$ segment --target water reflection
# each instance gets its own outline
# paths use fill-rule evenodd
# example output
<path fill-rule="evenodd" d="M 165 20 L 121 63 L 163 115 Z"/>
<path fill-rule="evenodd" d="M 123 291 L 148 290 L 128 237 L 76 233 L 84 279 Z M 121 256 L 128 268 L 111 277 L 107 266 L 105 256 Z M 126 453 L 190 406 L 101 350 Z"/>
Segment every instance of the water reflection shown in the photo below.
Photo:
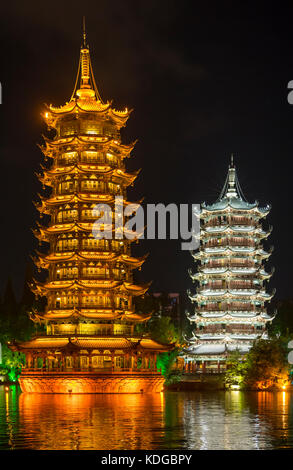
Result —
<path fill-rule="evenodd" d="M 18 387 L 11 387 L 8 393 L 0 386 L 0 449 L 81 449 L 236 449 L 266 449 L 286 447 L 293 447 L 293 425 L 292 421 L 293 401 L 293 394 L 286 392 L 273 393 L 267 392 L 189 392 L 141 395 L 54 395 L 20 394 Z"/>
<path fill-rule="evenodd" d="M 163 415 L 164 403 L 163 397 L 159 394 L 145 395 L 51 395 L 21 394 L 19 401 L 19 412 L 21 425 L 25 428 L 28 434 L 35 437 L 30 442 L 29 446 L 40 449 L 83 449 L 143 449 L 152 448 L 154 438 L 159 441 L 163 433 L 164 423 Z M 156 428 L 152 427 L 155 422 Z"/>

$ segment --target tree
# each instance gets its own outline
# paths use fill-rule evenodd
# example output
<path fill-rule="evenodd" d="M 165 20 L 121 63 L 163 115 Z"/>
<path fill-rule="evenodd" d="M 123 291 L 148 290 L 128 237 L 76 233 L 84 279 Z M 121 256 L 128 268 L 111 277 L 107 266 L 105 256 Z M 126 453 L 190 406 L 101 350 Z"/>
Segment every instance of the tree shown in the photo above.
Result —
<path fill-rule="evenodd" d="M 25 357 L 23 353 L 14 352 L 9 349 L 5 343 L 2 346 L 2 362 L 0 365 L 0 372 L 8 376 L 9 380 L 13 382 L 16 382 L 20 374 L 22 365 L 25 363 Z"/>
<path fill-rule="evenodd" d="M 157 368 L 161 370 L 162 374 L 166 378 L 165 384 L 168 385 L 181 381 L 182 372 L 177 369 L 173 369 L 172 367 L 177 357 L 180 352 L 180 348 L 176 348 L 172 351 L 162 353 L 157 356 Z"/>
<path fill-rule="evenodd" d="M 226 361 L 227 368 L 225 376 L 225 383 L 228 388 L 233 387 L 242 388 L 244 383 L 247 372 L 248 364 L 243 355 L 241 355 L 240 350 L 235 351 L 231 352 Z"/>
<path fill-rule="evenodd" d="M 269 340 L 265 340 L 261 339 L 256 341 L 248 353 L 246 358 L 247 364 L 247 370 L 245 376 L 245 384 L 250 387 L 264 389 L 283 386 L 288 383 L 289 375 L 289 366 L 287 358 L 288 352 L 287 345 L 289 340 L 288 337 L 276 337 Z"/>
<path fill-rule="evenodd" d="M 180 336 L 178 330 L 172 322 L 170 317 L 166 316 L 160 317 L 154 317 L 148 321 L 148 330 L 152 339 L 161 343 L 166 344 L 179 344 Z"/>

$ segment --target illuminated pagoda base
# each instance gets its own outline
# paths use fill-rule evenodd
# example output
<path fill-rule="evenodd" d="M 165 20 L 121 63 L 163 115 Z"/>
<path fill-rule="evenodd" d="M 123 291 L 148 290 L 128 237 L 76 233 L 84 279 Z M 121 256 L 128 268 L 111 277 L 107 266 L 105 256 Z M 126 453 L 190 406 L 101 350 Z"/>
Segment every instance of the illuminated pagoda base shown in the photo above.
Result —
<path fill-rule="evenodd" d="M 135 144 L 125 145 L 121 143 L 120 129 L 124 127 L 130 114 L 128 110 L 116 111 L 109 102 L 103 103 L 98 92 L 93 75 L 89 51 L 84 32 L 75 89 L 69 103 L 57 108 L 49 105 L 43 115 L 52 138 L 44 138 L 46 144 L 41 147 L 46 161 L 39 178 L 47 192 L 36 205 L 43 219 L 34 232 L 40 243 L 40 248 L 34 261 L 39 270 L 46 270 L 48 274 L 44 284 L 35 280 L 31 287 L 37 297 L 46 298 L 47 304 L 44 313 L 32 312 L 31 319 L 45 325 L 46 333 L 29 341 L 9 344 L 11 349 L 25 354 L 26 362 L 19 379 L 22 392 L 51 393 L 122 393 L 157 392 L 162 390 L 164 379 L 156 366 L 157 354 L 173 349 L 172 345 L 164 345 L 136 333 L 135 325 L 148 321 L 150 316 L 135 312 L 133 297 L 144 295 L 150 284 L 138 285 L 134 283 L 133 271 L 142 266 L 146 256 L 138 258 L 131 255 L 131 243 L 137 240 L 125 236 L 126 230 L 122 221 L 123 232 L 116 233 L 116 219 L 123 217 L 121 208 L 116 208 L 116 197 L 123 201 L 125 208 L 131 203 L 127 201 L 127 189 L 136 179 L 138 171 L 130 173 L 126 170 L 125 159 L 129 157 Z M 110 215 L 103 223 L 103 228 L 107 233 L 104 238 L 95 237 L 93 231 L 97 220 L 104 210 L 96 209 L 97 204 L 108 204 Z"/>
<path fill-rule="evenodd" d="M 247 354 L 256 339 L 267 339 L 266 324 L 275 318 L 267 313 L 267 304 L 275 293 L 266 292 L 266 284 L 273 272 L 267 272 L 263 262 L 268 259 L 271 251 L 265 251 L 262 243 L 269 235 L 272 229 L 264 230 L 261 222 L 269 214 L 270 206 L 260 207 L 257 202 L 251 203 L 246 201 L 241 190 L 232 157 L 224 187 L 218 200 L 212 205 L 202 204 L 200 217 L 201 221 L 200 249 L 192 255 L 197 263 L 197 270 L 194 274 L 190 272 L 191 279 L 197 283 L 196 295 L 189 293 L 190 300 L 195 303 L 195 312 L 187 317 L 195 328 L 188 347 L 184 350 L 185 369 L 190 372 L 225 372 L 227 357 L 236 350 L 242 355 Z"/>
<path fill-rule="evenodd" d="M 22 370 L 19 380 L 22 391 L 32 393 L 137 393 L 160 392 L 163 388 L 164 379 L 156 366 L 156 351 L 169 349 L 148 338 L 133 338 L 119 337 L 113 338 L 80 336 L 74 337 L 53 337 L 45 336 L 36 338 L 28 342 L 10 345 L 11 349 L 22 351 L 26 357 L 26 366 Z"/>
<path fill-rule="evenodd" d="M 91 393 L 97 393 L 101 394 L 106 393 L 154 393 L 163 391 L 164 378 L 158 373 L 153 373 L 149 372 L 143 373 L 139 373 L 121 371 L 117 371 L 109 375 L 109 373 L 70 372 L 56 373 L 42 373 L 44 374 L 26 372 L 22 374 L 19 380 L 22 392 L 29 393 L 82 393 L 86 394 Z"/>

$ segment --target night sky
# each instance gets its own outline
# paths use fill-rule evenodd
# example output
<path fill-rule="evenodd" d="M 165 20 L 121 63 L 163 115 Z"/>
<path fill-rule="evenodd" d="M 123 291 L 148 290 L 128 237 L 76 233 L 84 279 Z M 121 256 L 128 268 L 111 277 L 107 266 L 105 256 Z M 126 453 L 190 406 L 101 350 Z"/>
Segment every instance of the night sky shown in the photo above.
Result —
<path fill-rule="evenodd" d="M 212 202 L 217 198 L 225 180 L 231 152 L 234 156 L 242 189 L 248 201 L 258 200 L 262 204 L 270 203 L 273 207 L 267 221 L 274 229 L 266 248 L 274 244 L 274 252 L 270 262 L 276 269 L 269 288 L 277 287 L 277 298 L 292 298 L 291 275 L 293 265 L 292 206 L 293 106 L 287 103 L 287 84 L 293 77 L 293 58 L 292 11 L 273 2 L 259 2 L 257 7 L 251 2 L 147 1 L 95 1 L 90 2 L 6 2 L 1 5 L 0 32 L 1 67 L 0 75 L 3 91 L 3 103 L 0 107 L 1 130 L 0 149 L 1 181 L 1 255 L 0 286 L 2 292 L 9 275 L 13 281 L 18 297 L 21 293 L 26 264 L 37 245 L 31 230 L 38 214 L 32 203 L 42 188 L 35 175 L 43 158 L 37 146 L 46 130 L 40 115 L 44 103 L 60 106 L 70 99 L 76 76 L 81 40 L 82 16 L 86 15 L 87 33 L 97 85 L 104 101 L 113 99 L 116 108 L 135 108 L 122 135 L 124 144 L 139 139 L 132 157 L 128 162 L 128 170 L 143 168 L 129 197 L 133 201 L 145 196 L 145 203 L 190 203 Z M 154 291 L 183 292 L 192 286 L 187 270 L 193 265 L 190 253 L 180 249 L 180 241 L 154 241 L 142 241 L 137 251 L 151 253 L 138 278 L 144 281 L 153 280 Z"/>

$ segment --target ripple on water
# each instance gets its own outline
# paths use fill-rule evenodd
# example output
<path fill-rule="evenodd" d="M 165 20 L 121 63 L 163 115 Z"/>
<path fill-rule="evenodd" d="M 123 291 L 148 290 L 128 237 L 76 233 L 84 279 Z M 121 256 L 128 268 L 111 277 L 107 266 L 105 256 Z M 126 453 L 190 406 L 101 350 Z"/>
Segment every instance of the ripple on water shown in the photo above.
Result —
<path fill-rule="evenodd" d="M 56 395 L 22 394 L 17 386 L 13 386 L 8 393 L 0 386 L 0 449 L 34 449 L 69 450 L 156 449 L 265 449 L 293 447 L 293 425 L 292 420 L 293 394 L 285 392 L 274 393 L 266 392 L 168 392 L 164 394 L 114 395 Z"/>

